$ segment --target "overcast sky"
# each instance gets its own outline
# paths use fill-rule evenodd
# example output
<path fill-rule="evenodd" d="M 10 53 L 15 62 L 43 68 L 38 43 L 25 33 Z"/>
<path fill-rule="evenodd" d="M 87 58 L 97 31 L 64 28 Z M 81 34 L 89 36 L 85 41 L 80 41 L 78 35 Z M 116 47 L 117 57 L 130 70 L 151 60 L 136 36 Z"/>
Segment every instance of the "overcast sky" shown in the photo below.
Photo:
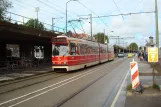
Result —
<path fill-rule="evenodd" d="M 119 36 L 123 38 L 126 37 L 136 37 L 133 39 L 128 39 L 120 40 L 120 43 L 127 42 L 128 42 L 128 44 L 132 42 L 136 42 L 139 46 L 144 46 L 149 37 L 150 36 L 154 37 L 154 43 L 155 41 L 155 14 L 153 13 L 150 13 L 146 14 L 142 14 L 132 15 L 120 16 L 110 17 L 94 18 L 92 19 L 93 29 L 93 34 L 95 34 L 99 32 L 104 32 L 104 28 L 107 35 L 107 32 L 109 36 Z M 80 18 L 77 16 L 83 15 L 82 18 L 89 18 L 89 14 L 92 14 L 93 17 L 110 15 L 124 13 L 145 12 L 149 12 L 154 11 L 155 4 L 155 0 L 79 0 L 79 2 L 77 1 L 72 1 L 68 3 L 68 9 L 67 7 L 68 13 L 68 20 L 75 20 Z M 9 11 L 17 14 L 25 16 L 31 18 L 37 18 L 37 15 L 35 9 L 37 7 L 39 7 L 38 17 L 40 21 L 51 25 L 52 23 L 52 18 L 59 18 L 54 20 L 56 26 L 64 29 L 65 27 L 65 14 L 66 2 L 70 0 L 9 0 L 12 2 L 13 6 Z M 82 23 L 76 22 L 68 23 L 68 29 L 73 31 L 72 27 L 73 25 L 77 33 L 83 33 L 83 28 L 85 32 L 85 33 L 90 34 L 90 26 L 89 19 L 82 19 Z M 161 27 L 161 0 L 158 0 L 159 22 L 159 30 Z M 16 20 L 23 21 L 23 17 L 18 17 L 14 15 L 10 16 Z M 117 41 L 112 39 L 109 41 L 114 44 Z M 48 25 L 45 26 L 49 29 L 51 29 L 52 28 Z M 25 23 L 27 20 L 29 19 L 25 19 Z M 161 30 L 159 32 L 161 35 Z M 53 29 L 57 29 L 56 27 Z M 161 47 L 161 43 L 160 41 L 160 45 Z M 113 31 L 115 32 L 110 32 Z M 160 40 L 161 42 L 161 37 Z"/>

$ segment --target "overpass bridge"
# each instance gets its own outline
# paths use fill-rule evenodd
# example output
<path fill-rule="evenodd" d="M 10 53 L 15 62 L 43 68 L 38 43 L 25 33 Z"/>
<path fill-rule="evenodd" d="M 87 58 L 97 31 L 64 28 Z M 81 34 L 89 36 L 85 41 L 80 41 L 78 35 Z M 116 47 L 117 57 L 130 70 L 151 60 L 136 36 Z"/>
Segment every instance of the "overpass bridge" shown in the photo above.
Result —
<path fill-rule="evenodd" d="M 51 56 L 51 38 L 56 36 L 58 35 L 53 32 L 49 31 L 44 31 L 32 28 L 28 28 L 22 25 L 19 25 L 11 23 L 4 21 L 0 21 L 0 50 L 1 48 L 0 57 L 0 61 L 4 61 L 8 56 L 12 56 L 13 47 L 14 48 L 16 48 L 18 52 L 17 51 L 19 57 L 25 57 L 29 59 L 33 59 L 35 55 L 35 48 L 40 47 L 44 47 L 40 50 L 44 52 L 43 53 L 44 58 L 47 58 Z M 11 45 L 11 44 L 17 44 L 12 46 Z"/>

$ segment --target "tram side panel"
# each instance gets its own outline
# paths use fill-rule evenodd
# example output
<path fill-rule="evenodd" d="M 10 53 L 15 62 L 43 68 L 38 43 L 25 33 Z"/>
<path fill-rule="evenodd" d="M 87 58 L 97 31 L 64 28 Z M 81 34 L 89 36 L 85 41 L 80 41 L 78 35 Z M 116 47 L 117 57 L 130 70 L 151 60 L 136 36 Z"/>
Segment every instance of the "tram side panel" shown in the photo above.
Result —
<path fill-rule="evenodd" d="M 66 37 L 59 38 L 55 38 L 59 40 L 53 40 L 55 41 L 59 41 L 55 43 L 55 42 L 53 43 L 52 52 L 53 52 L 52 61 L 53 66 L 51 67 L 54 69 L 65 69 L 68 71 L 80 69 L 85 67 L 94 65 L 99 63 L 102 62 L 108 61 L 109 59 L 112 60 L 114 55 L 113 55 L 114 53 L 111 47 L 110 49 L 110 46 L 107 52 L 107 45 L 101 44 L 94 42 L 83 40 L 78 39 L 74 38 L 70 38 L 65 36 Z"/>

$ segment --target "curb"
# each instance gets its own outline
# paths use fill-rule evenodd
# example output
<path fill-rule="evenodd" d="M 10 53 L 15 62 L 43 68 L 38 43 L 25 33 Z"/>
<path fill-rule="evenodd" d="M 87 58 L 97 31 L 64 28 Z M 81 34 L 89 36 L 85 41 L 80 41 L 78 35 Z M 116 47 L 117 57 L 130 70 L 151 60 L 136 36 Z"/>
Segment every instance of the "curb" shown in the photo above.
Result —
<path fill-rule="evenodd" d="M 127 77 L 123 86 L 120 93 L 118 98 L 114 107 L 125 107 L 126 99 L 126 95 L 127 91 L 126 88 L 129 82 L 129 80 L 130 72 L 127 76 Z"/>
<path fill-rule="evenodd" d="M 0 81 L 0 87 L 6 85 L 13 83 L 19 82 L 27 80 L 34 78 L 43 76 L 47 75 L 52 72 L 54 71 L 46 71 L 48 72 L 44 72 L 35 74 L 22 77 L 17 77 L 12 79 L 4 80 Z"/>

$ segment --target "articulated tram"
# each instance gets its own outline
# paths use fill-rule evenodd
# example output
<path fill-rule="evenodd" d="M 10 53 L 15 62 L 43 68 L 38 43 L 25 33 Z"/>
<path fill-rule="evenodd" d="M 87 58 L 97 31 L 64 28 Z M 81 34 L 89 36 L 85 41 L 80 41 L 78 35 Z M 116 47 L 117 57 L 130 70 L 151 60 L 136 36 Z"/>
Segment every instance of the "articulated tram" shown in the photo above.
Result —
<path fill-rule="evenodd" d="M 65 69 L 66 71 L 70 71 L 79 69 L 94 65 L 114 59 L 114 49 L 112 45 L 108 45 L 102 44 L 96 42 L 90 41 L 83 39 L 76 38 L 70 37 L 64 36 L 66 35 L 62 35 L 60 36 L 59 36 L 52 38 L 52 69 L 54 70 L 61 69 Z"/>

